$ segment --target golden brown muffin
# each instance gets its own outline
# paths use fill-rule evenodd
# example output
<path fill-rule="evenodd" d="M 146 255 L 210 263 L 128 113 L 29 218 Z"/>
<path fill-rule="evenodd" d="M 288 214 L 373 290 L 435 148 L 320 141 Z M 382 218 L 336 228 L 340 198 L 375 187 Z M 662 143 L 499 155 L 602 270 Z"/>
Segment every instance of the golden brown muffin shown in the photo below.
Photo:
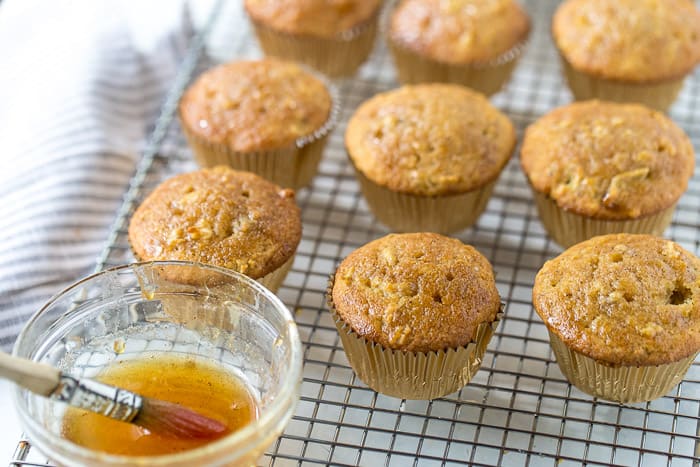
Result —
<path fill-rule="evenodd" d="M 175 176 L 160 184 L 141 204 L 132 217 L 128 232 L 129 241 L 137 259 L 145 261 L 160 260 L 180 260 L 207 263 L 231 269 L 258 280 L 272 289 L 278 288 L 292 263 L 301 235 L 300 211 L 294 200 L 294 192 L 271 183 L 252 173 L 242 172 L 221 166 Z M 266 279 L 276 279 L 271 285 Z"/>
<path fill-rule="evenodd" d="M 649 235 L 614 234 L 595 237 L 570 248 L 556 258 L 546 263 L 536 276 L 533 292 L 533 305 L 556 341 L 563 345 L 562 349 L 555 348 L 562 371 L 576 384 L 589 393 L 616 400 L 648 400 L 639 391 L 647 391 L 652 386 L 657 398 L 678 383 L 700 349 L 700 260 L 673 242 Z M 566 355 L 570 351 L 594 361 L 600 367 L 597 375 L 612 368 L 621 368 L 615 377 L 634 378 L 641 375 L 640 371 L 630 375 L 638 367 L 646 368 L 644 379 L 636 384 L 620 384 L 621 380 L 596 381 L 596 376 L 585 376 L 585 366 L 576 367 L 578 355 Z M 682 371 L 670 371 L 671 378 L 657 376 L 660 381 L 654 381 L 649 367 L 658 367 L 660 372 L 668 373 L 670 364 L 680 364 Z"/>
<path fill-rule="evenodd" d="M 694 154 L 692 145 L 685 133 L 666 116 L 643 106 L 634 104 L 619 104 L 597 101 L 585 101 L 558 108 L 541 118 L 527 129 L 521 151 L 521 164 L 535 194 L 543 223 L 555 240 L 563 245 L 570 245 L 590 237 L 581 230 L 594 227 L 581 227 L 578 232 L 562 232 L 556 217 L 563 215 L 578 216 L 582 222 L 643 220 L 660 215 L 659 221 L 643 226 L 641 233 L 661 233 L 670 222 L 676 202 L 685 191 L 694 169 Z M 631 224 L 619 224 L 616 231 L 614 222 L 604 222 L 598 234 L 625 231 L 635 227 Z M 553 208 L 560 210 L 551 214 Z"/>
<path fill-rule="evenodd" d="M 183 124 L 194 134 L 212 143 L 224 144 L 236 151 L 257 151 L 281 148 L 294 144 L 298 139 L 312 134 L 328 120 L 331 109 L 331 97 L 324 83 L 295 64 L 274 59 L 267 59 L 258 61 L 240 61 L 219 66 L 202 74 L 183 96 L 180 109 Z"/>
<path fill-rule="evenodd" d="M 338 267 L 329 294 L 329 300 L 350 363 L 361 378 L 374 389 L 387 394 L 409 398 L 432 398 L 452 392 L 467 383 L 478 368 L 485 348 L 496 324 L 500 308 L 500 301 L 491 266 L 486 258 L 473 248 L 455 239 L 432 233 L 391 234 L 367 244 L 350 254 Z M 446 354 L 455 358 L 449 364 L 443 365 Z"/>
<path fill-rule="evenodd" d="M 513 0 L 403 0 L 396 7 L 389 20 L 388 37 L 402 83 L 433 82 L 438 81 L 461 83 L 488 95 L 498 91 L 510 75 L 530 32 L 530 20 L 525 11 Z"/>
<path fill-rule="evenodd" d="M 429 0 L 403 0 L 397 7 L 391 17 L 389 35 L 390 39 L 408 49 L 437 61 L 448 63 L 475 63 L 486 62 L 496 59 L 526 40 L 530 29 L 530 21 L 524 10 L 516 3 L 510 0 L 455 0 L 451 1 Z"/>
<path fill-rule="evenodd" d="M 183 128 L 199 164 L 206 167 L 227 163 L 238 169 L 249 170 L 284 186 L 295 187 L 308 183 L 316 169 L 326 137 L 332 126 L 333 103 L 331 95 L 325 83 L 296 64 L 275 59 L 267 59 L 256 61 L 240 61 L 222 65 L 204 73 L 190 86 L 181 99 L 179 110 Z"/>
<path fill-rule="evenodd" d="M 245 8 L 252 21 L 261 45 L 267 55 L 281 57 L 305 63 L 331 76 L 344 76 L 353 74 L 366 59 L 371 51 L 376 33 L 376 25 L 382 0 L 245 0 Z"/>
<path fill-rule="evenodd" d="M 680 88 L 684 79 L 700 61 L 700 12 L 691 0 L 568 0 L 560 6 L 553 18 L 552 29 L 555 42 L 564 60 L 567 76 L 573 92 L 578 99 L 586 99 L 594 97 L 619 101 L 638 101 L 663 111 L 671 104 Z"/>
<path fill-rule="evenodd" d="M 484 209 L 496 179 L 510 158 L 516 141 L 514 127 L 508 118 L 492 106 L 484 96 L 461 86 L 445 84 L 425 84 L 404 87 L 377 95 L 361 105 L 349 121 L 345 136 L 346 147 L 360 179 L 365 196 L 374 213 L 380 220 L 396 230 L 426 230 L 448 232 L 461 229 L 473 223 Z M 416 202 L 430 203 L 421 208 Z"/>
<path fill-rule="evenodd" d="M 413 352 L 428 352 L 463 346 L 470 342 L 478 324 L 493 321 L 500 307 L 500 300 L 495 284 L 492 268 L 487 259 L 472 247 L 457 240 L 432 233 L 410 234 L 391 234 L 367 244 L 347 256 L 337 269 L 332 292 L 333 304 L 339 316 L 356 333 L 387 348 Z"/>
<path fill-rule="evenodd" d="M 270 27 L 287 33 L 330 38 L 337 36 L 339 32 L 350 30 L 360 24 L 364 23 L 376 14 L 381 4 L 381 0 L 245 0 L 245 6 L 246 10 L 253 20 L 265 24 Z"/>
<path fill-rule="evenodd" d="M 374 96 L 359 107 L 348 124 L 345 141 L 352 160 L 359 171 L 376 183 L 396 191 L 431 196 L 461 193 L 482 187 L 497 177 L 509 159 L 515 144 L 515 130 L 509 119 L 490 104 L 484 96 L 461 86 L 442 84 L 406 86 Z"/>

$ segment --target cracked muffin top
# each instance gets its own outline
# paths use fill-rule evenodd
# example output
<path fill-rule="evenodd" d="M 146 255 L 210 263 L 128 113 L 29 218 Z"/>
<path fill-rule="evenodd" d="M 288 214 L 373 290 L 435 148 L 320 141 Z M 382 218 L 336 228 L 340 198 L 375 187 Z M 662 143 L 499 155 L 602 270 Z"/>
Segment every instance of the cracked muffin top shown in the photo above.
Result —
<path fill-rule="evenodd" d="M 647 83 L 680 78 L 689 73 L 700 60 L 700 12 L 691 0 L 569 0 L 562 4 L 553 17 L 552 28 L 554 40 L 564 58 L 576 69 L 601 78 L 630 82 Z"/>
<path fill-rule="evenodd" d="M 332 98 L 324 83 L 298 65 L 290 62 L 269 58 L 255 61 L 238 61 L 218 66 L 202 74 L 187 90 L 180 101 L 179 112 L 182 124 L 191 132 L 209 143 L 222 144 L 235 151 L 246 152 L 285 148 L 294 145 L 300 138 L 311 137 L 329 120 L 332 108 Z"/>
<path fill-rule="evenodd" d="M 672 241 L 648 235 L 614 234 L 595 237 L 571 247 L 559 256 L 545 263 L 536 276 L 533 292 L 533 305 L 548 329 L 560 337 L 570 348 L 589 357 L 612 365 L 641 366 L 659 365 L 680 360 L 700 350 L 700 260 Z"/>
<path fill-rule="evenodd" d="M 175 176 L 160 184 L 141 204 L 134 214 L 129 225 L 128 238 L 137 259 L 144 261 L 161 260 L 180 260 L 202 262 L 234 270 L 255 279 L 261 278 L 281 266 L 294 255 L 301 237 L 301 217 L 292 190 L 282 188 L 252 173 L 237 171 L 227 167 L 220 166 Z"/>
<path fill-rule="evenodd" d="M 525 11 L 514 0 L 403 0 L 392 13 L 388 34 L 392 42 L 415 53 L 443 63 L 465 64 L 482 63 L 497 59 L 518 46 L 523 45 L 530 31 L 530 20 Z"/>
<path fill-rule="evenodd" d="M 457 240 L 433 233 L 413 233 L 409 234 L 391 234 L 366 244 L 346 257 L 336 270 L 330 295 L 332 305 L 338 315 L 354 332 L 370 341 L 392 349 L 420 352 L 437 351 L 467 345 L 472 339 L 479 324 L 492 322 L 500 308 L 500 301 L 491 265 L 485 257 L 472 247 Z"/>
<path fill-rule="evenodd" d="M 428 196 L 458 194 L 477 189 L 496 179 L 512 154 L 516 140 L 514 128 L 508 117 L 492 106 L 485 96 L 461 86 L 448 84 L 422 84 L 404 86 L 397 89 L 376 95 L 362 104 L 349 121 L 345 136 L 345 143 L 350 157 L 356 168 L 373 182 L 397 192 Z"/>
<path fill-rule="evenodd" d="M 245 6 L 246 10 L 253 20 L 273 29 L 291 34 L 296 34 L 327 38 L 335 37 L 367 22 L 375 15 L 381 5 L 381 0 L 245 0 Z"/>
<path fill-rule="evenodd" d="M 521 165 L 534 189 L 554 200 L 559 207 L 577 214 L 600 219 L 631 219 L 653 214 L 672 206 L 686 190 L 688 182 L 693 173 L 695 160 L 692 144 L 684 132 L 665 115 L 637 104 L 619 104 L 597 101 L 585 101 L 558 108 L 538 120 L 527 129 L 521 150 Z"/>

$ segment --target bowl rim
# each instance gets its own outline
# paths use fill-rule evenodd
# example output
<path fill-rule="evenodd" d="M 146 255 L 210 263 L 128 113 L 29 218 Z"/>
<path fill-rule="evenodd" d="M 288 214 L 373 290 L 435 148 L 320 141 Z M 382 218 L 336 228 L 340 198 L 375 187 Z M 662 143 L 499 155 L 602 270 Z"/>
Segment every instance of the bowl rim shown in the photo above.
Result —
<path fill-rule="evenodd" d="M 45 429 L 45 427 L 31 416 L 22 396 L 28 391 L 18 386 L 13 391 L 13 404 L 18 412 L 23 428 L 31 441 L 42 453 L 56 460 L 73 462 L 78 460 L 64 456 L 75 456 L 86 461 L 94 461 L 109 465 L 160 465 L 186 464 L 195 465 L 199 461 L 219 451 L 227 452 L 222 458 L 228 459 L 244 455 L 249 448 L 265 440 L 269 435 L 270 429 L 286 417 L 290 417 L 299 397 L 302 367 L 302 353 L 301 342 L 296 324 L 291 312 L 278 296 L 256 281 L 236 271 L 212 265 L 190 261 L 148 261 L 125 264 L 105 269 L 78 280 L 54 295 L 27 321 L 18 336 L 13 347 L 12 354 L 19 357 L 19 349 L 32 325 L 59 300 L 68 294 L 90 282 L 107 275 L 129 270 L 134 271 L 139 267 L 160 266 L 196 267 L 206 269 L 236 278 L 241 283 L 259 292 L 269 300 L 280 314 L 284 322 L 283 329 L 289 335 L 290 361 L 286 367 L 279 396 L 274 398 L 256 420 L 222 438 L 193 449 L 172 454 L 145 456 L 116 455 L 92 450 L 72 442 Z M 34 433 L 41 433 L 41 440 L 31 439 Z M 51 446 L 61 446 L 59 453 Z M 62 316 L 76 310 L 67 310 Z"/>

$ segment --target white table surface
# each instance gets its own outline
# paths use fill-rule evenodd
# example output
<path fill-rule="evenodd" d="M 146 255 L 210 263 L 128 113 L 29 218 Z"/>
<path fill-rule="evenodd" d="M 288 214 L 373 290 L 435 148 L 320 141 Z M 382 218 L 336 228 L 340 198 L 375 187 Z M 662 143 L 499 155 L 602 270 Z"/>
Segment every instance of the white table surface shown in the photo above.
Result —
<path fill-rule="evenodd" d="M 0 452 L 0 466 L 7 465 L 13 454 L 21 434 L 21 430 L 16 412 L 12 402 L 11 393 L 14 389 L 14 385 L 4 380 L 0 380 Z"/>

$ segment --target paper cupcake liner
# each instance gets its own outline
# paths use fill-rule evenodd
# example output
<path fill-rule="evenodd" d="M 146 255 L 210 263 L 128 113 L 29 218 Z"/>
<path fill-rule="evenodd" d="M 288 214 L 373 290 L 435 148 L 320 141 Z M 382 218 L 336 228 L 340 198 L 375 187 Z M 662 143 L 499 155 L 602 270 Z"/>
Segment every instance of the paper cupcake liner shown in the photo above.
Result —
<path fill-rule="evenodd" d="M 251 18 L 260 45 L 266 55 L 288 59 L 303 63 L 316 69 L 331 77 L 344 77 L 353 75 L 366 60 L 372 51 L 376 36 L 379 10 L 369 20 L 347 31 L 342 32 L 331 38 L 324 38 L 305 35 L 297 35 L 273 29 Z"/>
<path fill-rule="evenodd" d="M 548 196 L 532 189 L 540 219 L 550 237 L 560 245 L 565 248 L 593 237 L 600 235 L 616 233 L 628 233 L 649 234 L 661 236 L 672 220 L 676 204 L 656 213 L 638 218 L 626 220 L 609 220 L 592 218 L 573 213 L 561 208 Z"/>
<path fill-rule="evenodd" d="M 294 144 L 287 147 L 260 151 L 241 152 L 233 150 L 225 143 L 212 143 L 189 129 L 182 118 L 180 119 L 183 132 L 193 153 L 195 160 L 200 167 L 213 167 L 219 165 L 227 165 L 235 169 L 252 172 L 283 187 L 297 189 L 308 186 L 316 173 L 329 135 L 336 125 L 340 114 L 340 96 L 338 90 L 329 80 L 312 70 L 305 70 L 322 81 L 328 90 L 331 97 L 331 107 L 328 118 L 321 127 L 312 133 L 297 139 Z"/>
<path fill-rule="evenodd" d="M 479 188 L 465 193 L 453 195 L 427 196 L 414 195 L 397 192 L 377 184 L 366 177 L 363 173 L 356 169 L 356 175 L 360 184 L 361 190 L 371 210 L 376 218 L 394 231 L 403 232 L 429 231 L 446 234 L 462 230 L 474 224 L 485 209 L 495 186 L 496 179 Z"/>
<path fill-rule="evenodd" d="M 276 293 L 281 286 L 292 267 L 295 259 L 296 253 L 295 253 L 284 263 L 279 267 L 266 275 L 256 279 L 255 280 L 274 293 Z"/>
<path fill-rule="evenodd" d="M 388 39 L 389 46 L 396 67 L 399 83 L 404 84 L 412 84 L 436 82 L 450 83 L 463 85 L 489 96 L 500 91 L 512 75 L 525 44 L 517 46 L 502 57 L 506 57 L 510 59 L 498 59 L 493 61 L 473 64 L 453 64 L 436 61 L 419 55 Z"/>
<path fill-rule="evenodd" d="M 369 341 L 355 333 L 337 314 L 332 301 L 332 292 L 333 277 L 330 278 L 327 296 L 328 304 L 350 365 L 360 379 L 372 389 L 386 395 L 403 399 L 426 400 L 438 398 L 457 391 L 467 384 L 480 368 L 485 351 L 503 315 L 502 307 L 493 321 L 480 324 L 477 328 L 471 342 L 465 346 L 442 351 L 422 352 L 407 352 L 389 349 Z"/>
<path fill-rule="evenodd" d="M 551 346 L 560 369 L 569 382 L 581 390 L 593 396 L 612 401 L 626 403 L 650 401 L 666 394 L 683 379 L 690 366 L 695 360 L 697 353 L 676 362 L 655 366 L 611 366 L 595 360 L 571 349 L 553 332 L 549 331 Z"/>
<path fill-rule="evenodd" d="M 562 57 L 561 61 L 566 79 L 569 87 L 576 100 L 598 99 L 616 102 L 629 102 L 640 103 L 654 109 L 664 112 L 669 108 L 676 99 L 683 85 L 684 78 L 666 81 L 659 83 L 628 83 L 595 77 L 576 70 Z"/>
<path fill-rule="evenodd" d="M 248 152 L 237 152 L 221 144 L 210 143 L 191 132 L 183 126 L 183 130 L 190 147 L 193 152 L 195 160 L 200 167 L 213 167 L 219 165 L 227 165 L 235 169 L 252 172 L 283 187 L 298 189 L 308 185 L 316 173 L 326 142 L 327 136 L 322 137 L 300 148 L 294 146 L 275 150 Z"/>

